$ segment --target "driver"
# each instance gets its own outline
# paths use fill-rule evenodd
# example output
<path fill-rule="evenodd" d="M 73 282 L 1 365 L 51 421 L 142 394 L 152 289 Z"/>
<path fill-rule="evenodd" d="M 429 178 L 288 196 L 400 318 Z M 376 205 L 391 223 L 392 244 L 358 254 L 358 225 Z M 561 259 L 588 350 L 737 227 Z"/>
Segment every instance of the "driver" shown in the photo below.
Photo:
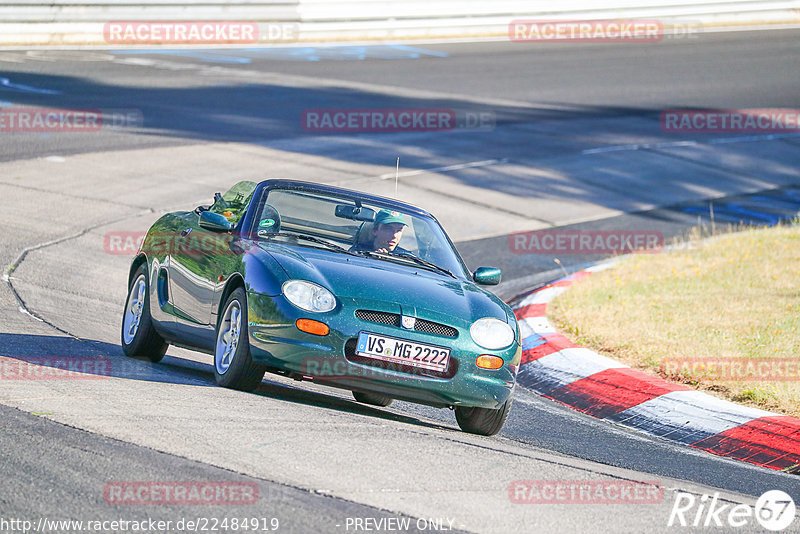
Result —
<path fill-rule="evenodd" d="M 376 214 L 370 237 L 365 243 L 357 243 L 349 250 L 354 251 L 370 251 L 382 253 L 409 254 L 409 252 L 398 245 L 402 237 L 403 232 L 407 224 L 403 215 L 396 211 L 391 211 L 387 209 L 382 209 Z"/>

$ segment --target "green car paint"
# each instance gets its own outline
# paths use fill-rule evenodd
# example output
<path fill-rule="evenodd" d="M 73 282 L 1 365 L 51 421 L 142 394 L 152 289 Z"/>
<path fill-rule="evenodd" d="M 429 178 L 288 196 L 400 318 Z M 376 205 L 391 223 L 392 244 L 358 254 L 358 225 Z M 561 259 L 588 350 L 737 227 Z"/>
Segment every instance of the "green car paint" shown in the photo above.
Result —
<path fill-rule="evenodd" d="M 269 371 L 339 387 L 440 407 L 472 407 L 498 409 L 511 399 L 521 355 L 519 327 L 510 308 L 495 295 L 476 284 L 475 280 L 496 283 L 501 273 L 495 269 L 471 273 L 434 217 L 422 210 L 394 200 L 312 183 L 286 180 L 238 183 L 208 210 L 217 213 L 231 212 L 231 231 L 212 230 L 199 225 L 203 209 L 165 214 L 151 227 L 130 270 L 131 277 L 140 265 L 147 264 L 150 313 L 155 330 L 169 343 L 213 354 L 216 347 L 218 323 L 226 297 L 238 286 L 245 288 L 247 304 L 247 339 L 252 360 Z M 451 273 L 400 257 L 380 257 L 347 252 L 348 245 L 354 245 L 359 232 L 366 232 L 368 207 L 400 211 L 413 221 L 416 244 L 415 254 L 430 259 Z M 368 358 L 355 354 L 356 341 L 363 332 L 419 344 L 422 351 L 450 349 L 448 369 L 438 371 Z M 306 280 L 328 290 L 335 298 L 335 308 L 326 312 L 308 312 L 289 301 L 282 288 L 289 280 Z M 330 213 L 297 212 L 272 214 L 270 200 L 285 198 L 284 192 L 295 194 L 297 203 L 329 198 L 348 206 L 348 219 L 339 221 Z M 476 344 L 469 330 L 477 320 L 488 317 L 504 322 L 513 330 L 513 343 L 499 350 L 488 350 Z M 287 238 L 280 233 L 302 232 L 313 218 L 314 237 L 339 245 L 344 251 L 301 239 Z M 296 324 L 303 319 L 321 322 L 330 327 L 326 336 L 301 331 Z M 503 365 L 498 369 L 478 368 L 476 357 L 486 354 L 502 358 Z M 403 317 L 416 323 L 411 329 L 399 323 Z"/>

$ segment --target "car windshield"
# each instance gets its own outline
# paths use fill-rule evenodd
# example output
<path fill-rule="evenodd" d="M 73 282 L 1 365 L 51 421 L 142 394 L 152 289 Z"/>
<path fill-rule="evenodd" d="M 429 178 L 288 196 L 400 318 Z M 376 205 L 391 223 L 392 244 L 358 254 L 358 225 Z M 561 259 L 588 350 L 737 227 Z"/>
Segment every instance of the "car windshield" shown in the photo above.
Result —
<path fill-rule="evenodd" d="M 257 227 L 256 234 L 260 239 L 281 238 L 291 238 L 293 234 L 307 237 L 297 239 L 296 245 L 314 247 L 326 246 L 320 240 L 339 248 L 343 252 L 362 254 L 376 261 L 392 261 L 441 272 L 445 270 L 460 278 L 468 278 L 465 266 L 441 227 L 433 218 L 387 206 L 364 202 L 355 197 L 342 197 L 320 192 L 289 189 L 272 189 L 267 192 L 266 200 L 255 223 Z"/>

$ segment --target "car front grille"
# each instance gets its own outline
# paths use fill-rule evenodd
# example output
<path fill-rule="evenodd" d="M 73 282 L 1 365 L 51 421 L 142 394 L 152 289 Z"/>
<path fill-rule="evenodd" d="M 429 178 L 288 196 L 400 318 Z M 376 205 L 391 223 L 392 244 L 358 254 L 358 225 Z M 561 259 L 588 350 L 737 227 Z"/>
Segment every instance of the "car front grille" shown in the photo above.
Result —
<path fill-rule="evenodd" d="M 371 310 L 356 310 L 355 314 L 357 318 L 369 322 L 397 327 L 401 327 L 401 315 L 395 313 Z M 414 330 L 451 338 L 458 338 L 458 330 L 450 326 L 435 322 L 422 319 L 416 319 L 415 323 Z"/>
<path fill-rule="evenodd" d="M 435 371 L 387 361 L 383 361 L 372 358 L 357 355 L 355 350 L 357 343 L 357 338 L 349 338 L 345 344 L 344 351 L 346 359 L 354 363 L 380 369 L 384 369 L 418 376 L 436 378 L 452 378 L 457 373 L 458 367 L 458 362 L 451 354 L 447 369 L 443 371 Z"/>
<path fill-rule="evenodd" d="M 417 319 L 415 325 L 415 329 L 421 331 L 434 334 L 453 338 L 458 337 L 458 331 L 454 328 L 443 324 L 425 320 L 423 319 Z"/>
<path fill-rule="evenodd" d="M 401 315 L 393 313 L 368 310 L 356 310 L 355 314 L 357 318 L 365 321 L 392 326 L 399 327 L 401 326 Z"/>

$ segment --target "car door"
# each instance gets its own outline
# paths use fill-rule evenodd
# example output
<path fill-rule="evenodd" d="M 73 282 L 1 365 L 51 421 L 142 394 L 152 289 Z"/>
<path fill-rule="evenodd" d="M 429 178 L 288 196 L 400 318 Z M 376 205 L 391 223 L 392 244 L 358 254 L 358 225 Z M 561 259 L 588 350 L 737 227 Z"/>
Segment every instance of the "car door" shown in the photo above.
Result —
<path fill-rule="evenodd" d="M 197 214 L 191 212 L 183 218 L 183 228 L 177 233 L 169 261 L 170 288 L 176 315 L 178 329 L 181 334 L 197 340 L 204 346 L 213 344 L 215 325 L 210 324 L 215 291 L 219 277 L 222 273 L 217 261 L 217 256 L 230 254 L 228 234 L 221 234 L 207 230 L 199 226 Z"/>

